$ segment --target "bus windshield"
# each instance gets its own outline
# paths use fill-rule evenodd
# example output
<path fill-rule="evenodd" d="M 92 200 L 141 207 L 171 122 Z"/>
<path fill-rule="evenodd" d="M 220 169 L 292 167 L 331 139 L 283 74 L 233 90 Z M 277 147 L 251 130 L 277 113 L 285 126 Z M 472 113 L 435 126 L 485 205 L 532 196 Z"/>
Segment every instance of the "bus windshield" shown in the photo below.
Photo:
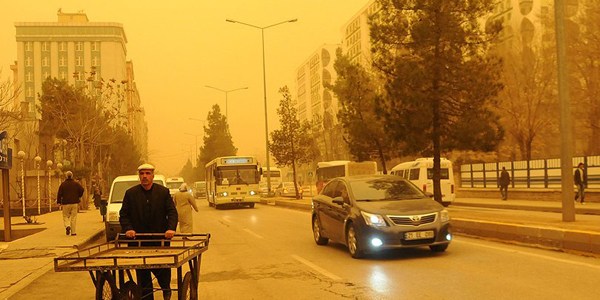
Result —
<path fill-rule="evenodd" d="M 256 167 L 254 166 L 224 166 L 218 167 L 219 179 L 217 181 L 217 185 L 250 184 L 258 184 L 257 178 L 258 179 Z"/>

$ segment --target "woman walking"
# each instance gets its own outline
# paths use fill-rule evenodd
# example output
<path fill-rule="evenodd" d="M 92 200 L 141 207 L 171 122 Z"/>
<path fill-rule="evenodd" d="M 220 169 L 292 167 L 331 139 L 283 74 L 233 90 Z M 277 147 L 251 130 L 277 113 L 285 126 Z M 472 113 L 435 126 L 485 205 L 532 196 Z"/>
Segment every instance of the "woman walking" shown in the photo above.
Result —
<path fill-rule="evenodd" d="M 195 200 L 192 195 L 188 190 L 187 184 L 183 183 L 180 187 L 178 192 L 173 196 L 176 206 L 179 217 L 179 231 L 182 233 L 193 233 L 193 222 L 192 207 L 198 213 L 198 209 Z"/>

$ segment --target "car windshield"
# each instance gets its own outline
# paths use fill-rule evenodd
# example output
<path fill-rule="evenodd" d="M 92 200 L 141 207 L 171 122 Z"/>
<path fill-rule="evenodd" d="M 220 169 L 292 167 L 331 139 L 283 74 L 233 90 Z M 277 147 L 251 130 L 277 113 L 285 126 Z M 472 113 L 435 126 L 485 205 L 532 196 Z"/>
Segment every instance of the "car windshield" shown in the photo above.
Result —
<path fill-rule="evenodd" d="M 124 195 L 127 190 L 132 187 L 139 184 L 139 181 L 135 180 L 137 181 L 125 181 L 115 182 L 112 188 L 112 192 L 111 196 L 110 203 L 121 203 L 123 200 Z M 163 182 L 161 181 L 154 180 L 153 183 L 163 185 Z"/>
<path fill-rule="evenodd" d="M 168 188 L 171 189 L 178 189 L 181 185 L 184 182 L 168 182 L 167 185 Z"/>
<path fill-rule="evenodd" d="M 424 193 L 415 186 L 409 182 L 398 178 L 376 178 L 374 179 L 361 180 L 355 181 L 350 181 L 351 189 L 356 201 L 383 201 L 416 199 L 429 198 Z"/>

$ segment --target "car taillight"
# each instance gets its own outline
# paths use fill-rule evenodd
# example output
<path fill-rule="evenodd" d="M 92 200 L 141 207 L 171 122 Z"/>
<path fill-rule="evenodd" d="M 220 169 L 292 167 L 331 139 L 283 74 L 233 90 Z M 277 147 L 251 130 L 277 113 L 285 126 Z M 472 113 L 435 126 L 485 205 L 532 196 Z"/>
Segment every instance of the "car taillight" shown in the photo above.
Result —
<path fill-rule="evenodd" d="M 427 186 L 425 183 L 423 186 L 423 190 L 422 188 L 423 192 L 425 192 L 427 191 Z"/>
<path fill-rule="evenodd" d="M 452 183 L 451 188 L 451 194 L 454 194 L 454 186 Z"/>

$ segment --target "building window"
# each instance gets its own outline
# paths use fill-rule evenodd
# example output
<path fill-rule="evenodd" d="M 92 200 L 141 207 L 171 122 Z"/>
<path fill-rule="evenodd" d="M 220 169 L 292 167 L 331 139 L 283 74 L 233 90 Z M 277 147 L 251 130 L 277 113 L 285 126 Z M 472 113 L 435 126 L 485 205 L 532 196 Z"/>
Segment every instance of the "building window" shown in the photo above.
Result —
<path fill-rule="evenodd" d="M 32 72 L 27 72 L 26 76 L 26 80 L 27 82 L 31 82 L 33 81 L 33 77 Z"/>
<path fill-rule="evenodd" d="M 91 51 L 100 51 L 100 42 L 91 42 Z"/>
<path fill-rule="evenodd" d="M 59 66 L 66 66 L 66 60 L 65 56 L 61 56 L 59 59 Z"/>
<path fill-rule="evenodd" d="M 30 67 L 32 66 L 32 59 L 31 57 L 27 57 L 25 60 L 25 66 Z"/>
<path fill-rule="evenodd" d="M 25 96 L 29 97 L 33 97 L 33 89 L 32 87 L 28 87 L 27 90 L 27 95 Z"/>
<path fill-rule="evenodd" d="M 41 42 L 41 50 L 45 52 L 50 51 L 50 49 L 49 42 Z"/>
<path fill-rule="evenodd" d="M 63 80 L 67 80 L 67 75 L 65 71 L 61 71 L 60 74 L 60 79 Z"/>
<path fill-rule="evenodd" d="M 95 57 L 92 57 L 92 66 L 99 66 L 99 59 L 96 55 Z"/>
<path fill-rule="evenodd" d="M 24 43 L 25 49 L 25 51 L 33 51 L 33 47 L 32 42 L 26 42 Z"/>
<path fill-rule="evenodd" d="M 44 80 L 50 77 L 50 73 L 47 71 L 45 71 L 43 77 Z"/>
<path fill-rule="evenodd" d="M 63 52 L 67 51 L 67 43 L 65 42 L 59 42 L 58 45 L 59 51 Z"/>
<path fill-rule="evenodd" d="M 76 45 L 75 50 L 78 51 L 83 51 L 83 42 L 76 42 L 75 47 Z"/>
<path fill-rule="evenodd" d="M 83 66 L 83 58 L 81 56 L 77 56 L 76 59 L 76 66 Z"/>
<path fill-rule="evenodd" d="M 42 60 L 42 66 L 46 67 L 49 66 L 49 58 L 47 57 L 43 57 Z"/>

